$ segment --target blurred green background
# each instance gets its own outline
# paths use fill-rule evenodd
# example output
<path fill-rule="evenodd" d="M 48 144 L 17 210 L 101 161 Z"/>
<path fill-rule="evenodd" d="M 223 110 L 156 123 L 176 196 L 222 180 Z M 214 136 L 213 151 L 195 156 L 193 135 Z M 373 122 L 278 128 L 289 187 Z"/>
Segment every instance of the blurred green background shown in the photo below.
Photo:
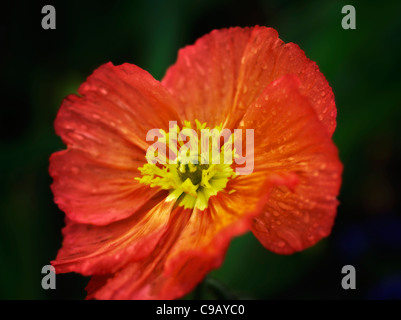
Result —
<path fill-rule="evenodd" d="M 174 63 L 178 49 L 216 28 L 235 26 L 251 26 L 256 24 L 274 27 L 285 42 L 295 42 L 317 63 L 334 90 L 338 112 L 338 123 L 334 139 L 345 167 L 337 219 L 331 236 L 306 251 L 289 256 L 280 256 L 265 250 L 250 233 L 233 240 L 222 268 L 212 272 L 203 287 L 187 297 L 218 297 L 225 291 L 238 298 L 281 299 L 401 299 L 401 275 L 400 162 L 401 82 L 400 78 L 401 38 L 401 1 L 301 1 L 257 0 L 239 1 L 217 0 L 170 1 L 160 0 L 134 1 L 70 1 L 7 2 L 3 4 L 0 25 L 1 104 L 0 113 L 1 148 L 0 221 L 0 299 L 80 299 L 85 297 L 84 287 L 89 279 L 76 274 L 57 275 L 57 289 L 44 291 L 41 287 L 41 268 L 54 258 L 61 244 L 61 231 L 64 215 L 53 202 L 48 171 L 48 159 L 51 153 L 65 148 L 60 139 L 54 132 L 53 122 L 63 97 L 77 91 L 78 87 L 95 68 L 108 61 L 118 64 L 125 62 L 133 63 L 148 71 L 157 79 L 161 79 L 167 67 Z M 357 290 L 343 290 L 341 286 L 341 267 L 347 264 L 355 265 L 357 275 Z M 56 7 L 56 30 L 42 30 L 41 25 L 41 7 L 50 3 Z M 356 7 L 356 30 L 343 30 L 341 7 L 350 3 Z M 214 294 L 209 290 L 218 288 L 219 294 Z"/>

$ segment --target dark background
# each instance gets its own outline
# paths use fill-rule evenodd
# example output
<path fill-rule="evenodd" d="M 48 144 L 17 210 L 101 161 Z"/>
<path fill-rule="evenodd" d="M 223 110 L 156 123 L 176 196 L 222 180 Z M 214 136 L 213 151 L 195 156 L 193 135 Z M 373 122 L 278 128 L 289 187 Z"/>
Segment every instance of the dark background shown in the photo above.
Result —
<path fill-rule="evenodd" d="M 243 1 L 211 0 L 177 1 L 154 0 L 140 1 L 71 1 L 62 1 L 2 3 L 0 35 L 1 98 L 0 117 L 1 182 L 0 191 L 0 299 L 80 299 L 85 297 L 84 287 L 89 279 L 76 274 L 57 275 L 57 290 L 44 291 L 41 287 L 41 268 L 55 258 L 62 241 L 63 214 L 53 202 L 48 171 L 48 159 L 51 153 L 65 148 L 54 132 L 53 122 L 63 97 L 77 91 L 78 87 L 95 68 L 108 61 L 118 64 L 125 62 L 136 64 L 160 80 L 168 66 L 174 63 L 178 49 L 216 28 L 235 26 L 251 26 L 256 24 L 274 27 L 285 42 L 295 42 L 317 63 L 334 90 L 338 112 L 338 123 L 334 138 L 344 165 L 343 181 L 337 219 L 331 235 L 306 251 L 289 256 L 280 256 L 265 250 L 250 233 L 233 240 L 223 266 L 209 275 L 206 285 L 187 297 L 221 297 L 227 295 L 240 298 L 281 299 L 401 299 L 401 282 L 400 155 L 401 85 L 400 75 L 401 39 L 401 1 L 283 1 L 253 0 Z M 341 286 L 341 267 L 348 264 L 356 266 L 356 290 L 343 290 Z M 341 7 L 350 3 L 356 7 L 356 30 L 343 30 Z M 41 9 L 47 3 L 56 7 L 56 30 L 43 30 Z"/>

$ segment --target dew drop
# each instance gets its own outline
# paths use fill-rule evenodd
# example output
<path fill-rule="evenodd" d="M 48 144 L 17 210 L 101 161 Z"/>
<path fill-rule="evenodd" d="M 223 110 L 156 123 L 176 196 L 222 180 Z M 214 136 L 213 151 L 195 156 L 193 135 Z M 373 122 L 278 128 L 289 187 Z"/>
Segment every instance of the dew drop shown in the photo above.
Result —
<path fill-rule="evenodd" d="M 187 67 L 191 67 L 191 60 L 187 57 L 186 56 L 185 63 L 187 66 Z"/>
<path fill-rule="evenodd" d="M 283 241 L 281 241 L 277 243 L 278 246 L 282 248 L 283 247 L 285 246 L 285 242 Z"/>
<path fill-rule="evenodd" d="M 293 211 L 293 212 L 295 216 L 301 216 L 301 215 L 300 211 L 296 210 Z"/>
<path fill-rule="evenodd" d="M 301 239 L 299 234 L 298 233 L 298 232 L 293 229 L 279 229 L 281 230 L 277 230 L 277 234 L 280 238 L 285 239 L 288 244 L 293 248 L 297 250 L 300 250 L 302 247 Z"/>
<path fill-rule="evenodd" d="M 196 65 L 196 66 L 199 72 L 202 76 L 205 75 L 205 71 L 203 67 L 201 65 L 197 64 Z"/>
<path fill-rule="evenodd" d="M 69 136 L 73 139 L 76 139 L 81 141 L 85 138 L 83 136 L 77 133 L 71 132 L 70 134 L 69 132 Z"/>

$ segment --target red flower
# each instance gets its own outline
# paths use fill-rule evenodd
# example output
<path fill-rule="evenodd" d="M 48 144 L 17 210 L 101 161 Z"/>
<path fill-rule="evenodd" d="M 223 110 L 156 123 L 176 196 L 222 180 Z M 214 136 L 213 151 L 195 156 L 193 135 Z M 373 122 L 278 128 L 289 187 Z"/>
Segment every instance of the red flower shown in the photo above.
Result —
<path fill-rule="evenodd" d="M 110 62 L 96 70 L 79 89 L 79 95 L 70 95 L 63 101 L 54 126 L 68 149 L 55 153 L 50 158 L 50 173 L 54 180 L 52 187 L 55 201 L 66 214 L 66 226 L 63 230 L 64 242 L 53 264 L 58 272 L 75 272 L 93 276 L 88 286 L 88 298 L 107 299 L 170 299 L 180 297 L 194 288 L 210 270 L 220 266 L 231 238 L 251 230 L 266 248 L 277 253 L 288 254 L 310 247 L 330 233 L 338 203 L 336 199 L 340 186 L 342 166 L 331 137 L 336 125 L 336 109 L 332 90 L 314 62 L 310 61 L 296 44 L 283 44 L 274 29 L 262 27 L 216 30 L 201 38 L 193 45 L 180 50 L 176 64 L 171 67 L 161 82 L 156 81 L 149 73 L 133 65 L 113 66 Z M 164 136 L 169 129 L 169 121 L 177 121 L 178 130 L 193 128 L 199 133 L 201 128 L 254 129 L 253 174 L 235 175 L 237 164 L 211 165 L 197 164 L 183 165 L 178 158 L 178 164 L 149 164 L 145 156 L 151 142 L 145 139 L 150 129 L 160 128 Z"/>

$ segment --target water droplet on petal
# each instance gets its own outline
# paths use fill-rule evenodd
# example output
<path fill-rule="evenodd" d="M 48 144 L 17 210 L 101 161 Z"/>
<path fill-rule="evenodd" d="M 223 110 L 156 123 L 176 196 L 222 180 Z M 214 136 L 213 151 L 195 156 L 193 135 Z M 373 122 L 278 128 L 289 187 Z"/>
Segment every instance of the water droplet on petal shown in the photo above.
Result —
<path fill-rule="evenodd" d="M 290 246 L 296 250 L 298 250 L 302 249 L 302 242 L 301 242 L 299 233 L 295 230 L 291 228 L 288 228 L 284 229 L 280 229 L 276 231 L 277 234 L 280 238 L 285 239 L 285 240 Z"/>
<path fill-rule="evenodd" d="M 79 140 L 81 141 L 85 138 L 82 135 L 74 132 L 70 132 L 68 135 L 73 139 L 75 140 Z"/>

